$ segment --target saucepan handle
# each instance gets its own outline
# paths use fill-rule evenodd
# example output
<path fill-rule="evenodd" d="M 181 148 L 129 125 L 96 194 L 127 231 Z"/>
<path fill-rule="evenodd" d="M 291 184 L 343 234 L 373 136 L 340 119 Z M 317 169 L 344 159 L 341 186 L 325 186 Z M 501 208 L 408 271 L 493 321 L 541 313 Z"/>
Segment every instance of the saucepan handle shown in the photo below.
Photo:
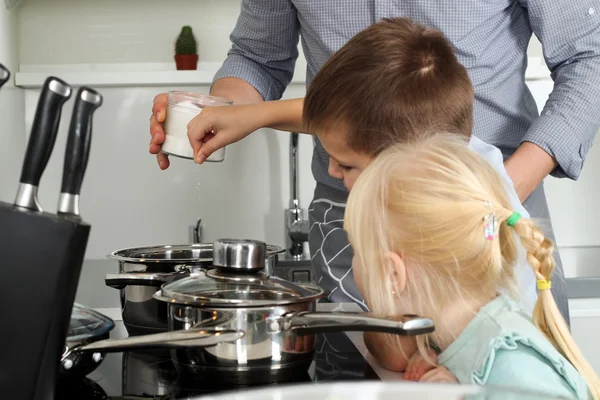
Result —
<path fill-rule="evenodd" d="M 105 284 L 110 287 L 117 289 L 122 289 L 129 285 L 148 286 L 160 287 L 163 284 L 170 281 L 178 273 L 120 273 L 116 274 L 105 274 Z"/>
<path fill-rule="evenodd" d="M 206 329 L 190 329 L 188 330 L 174 331 L 131 337 L 123 339 L 108 339 L 96 342 L 80 347 L 73 348 L 70 352 L 118 352 L 144 349 L 163 348 L 190 347 L 206 347 L 215 345 L 226 342 L 233 342 L 245 336 L 244 331 L 232 330 Z"/>
<path fill-rule="evenodd" d="M 405 336 L 413 336 L 427 334 L 433 332 L 435 327 L 431 319 L 414 315 L 407 315 L 391 317 L 382 317 L 371 313 L 327 312 L 298 312 L 285 314 L 281 317 L 273 318 L 268 321 L 268 328 L 270 332 L 287 331 L 293 331 L 300 335 L 318 333 L 348 331 L 378 332 L 395 334 Z"/>

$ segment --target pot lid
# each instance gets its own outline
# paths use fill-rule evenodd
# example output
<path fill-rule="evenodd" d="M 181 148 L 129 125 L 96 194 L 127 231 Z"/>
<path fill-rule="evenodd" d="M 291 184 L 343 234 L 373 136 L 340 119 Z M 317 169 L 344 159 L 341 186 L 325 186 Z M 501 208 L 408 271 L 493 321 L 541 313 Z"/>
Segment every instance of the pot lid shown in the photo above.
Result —
<path fill-rule="evenodd" d="M 67 335 L 67 341 L 78 341 L 93 337 L 101 336 L 111 331 L 115 327 L 113 320 L 91 309 L 76 303 L 75 303 L 72 309 L 70 323 Z"/>
<path fill-rule="evenodd" d="M 155 294 L 155 298 L 162 301 L 201 306 L 242 307 L 258 307 L 300 303 L 315 300 L 323 296 L 324 291 L 316 286 L 293 283 L 276 277 L 269 277 L 264 272 L 265 264 L 266 244 L 259 241 L 249 240 L 221 239 L 214 242 L 214 252 L 213 269 L 207 272 L 193 273 L 188 277 L 163 285 L 160 291 Z"/>
<path fill-rule="evenodd" d="M 252 275 L 211 270 L 212 271 L 195 273 L 185 278 L 163 285 L 160 291 L 155 295 L 156 299 L 167 302 L 190 305 L 203 306 L 236 307 L 259 307 L 285 305 L 314 301 L 323 296 L 324 291 L 320 288 L 311 285 L 297 284 L 275 277 L 269 277 L 262 274 Z"/>
<path fill-rule="evenodd" d="M 117 250 L 108 255 L 107 258 L 130 263 L 152 263 L 185 264 L 212 264 L 213 260 L 213 243 L 196 243 L 196 244 L 162 245 L 128 248 Z M 277 255 L 285 252 L 285 249 L 279 246 L 271 245 L 266 245 L 266 257 Z M 227 239 L 222 239 L 216 242 L 218 244 L 227 242 Z"/>

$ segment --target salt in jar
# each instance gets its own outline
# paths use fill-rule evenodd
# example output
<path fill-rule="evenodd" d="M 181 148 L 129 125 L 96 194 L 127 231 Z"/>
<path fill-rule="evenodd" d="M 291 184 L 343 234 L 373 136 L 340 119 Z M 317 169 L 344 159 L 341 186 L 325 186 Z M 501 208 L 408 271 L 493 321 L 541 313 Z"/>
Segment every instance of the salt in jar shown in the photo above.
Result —
<path fill-rule="evenodd" d="M 161 151 L 166 154 L 193 160 L 194 158 L 193 149 L 189 141 L 187 133 L 187 126 L 191 120 L 201 112 L 204 107 L 211 106 L 224 106 L 233 105 L 232 101 L 223 98 L 189 92 L 175 91 L 171 91 L 168 95 L 168 102 L 164 124 L 164 129 L 166 136 Z M 224 161 L 226 153 L 226 148 L 224 147 L 211 154 L 206 161 L 211 162 L 220 162 Z"/>

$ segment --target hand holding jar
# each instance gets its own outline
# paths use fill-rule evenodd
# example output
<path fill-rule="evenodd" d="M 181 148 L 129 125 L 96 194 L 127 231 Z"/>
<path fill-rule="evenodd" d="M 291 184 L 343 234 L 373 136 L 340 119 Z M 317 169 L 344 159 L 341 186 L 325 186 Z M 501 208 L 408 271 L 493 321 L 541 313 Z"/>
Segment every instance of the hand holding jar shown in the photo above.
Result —
<path fill-rule="evenodd" d="M 187 92 L 173 91 L 169 93 L 164 124 L 165 139 L 161 148 L 162 153 L 188 159 L 197 159 L 196 156 L 200 148 L 213 137 L 215 133 L 212 128 L 206 130 L 200 138 L 193 137 L 188 138 L 188 133 L 189 127 L 194 125 L 191 121 L 196 120 L 206 112 L 206 107 L 231 106 L 232 102 L 226 99 L 222 98 Z M 224 161 L 226 152 L 225 146 L 221 146 L 204 159 L 210 162 L 220 162 Z"/>

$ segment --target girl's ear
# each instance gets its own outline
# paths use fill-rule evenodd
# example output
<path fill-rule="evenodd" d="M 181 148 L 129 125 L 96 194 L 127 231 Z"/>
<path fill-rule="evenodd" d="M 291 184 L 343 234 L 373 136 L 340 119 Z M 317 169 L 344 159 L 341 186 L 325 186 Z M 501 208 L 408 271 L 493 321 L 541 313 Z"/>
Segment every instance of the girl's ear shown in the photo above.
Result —
<path fill-rule="evenodd" d="M 389 267 L 388 276 L 392 283 L 394 290 L 397 295 L 401 294 L 406 288 L 406 266 L 403 260 L 400 255 L 394 252 L 389 252 L 386 254 L 388 261 Z"/>

